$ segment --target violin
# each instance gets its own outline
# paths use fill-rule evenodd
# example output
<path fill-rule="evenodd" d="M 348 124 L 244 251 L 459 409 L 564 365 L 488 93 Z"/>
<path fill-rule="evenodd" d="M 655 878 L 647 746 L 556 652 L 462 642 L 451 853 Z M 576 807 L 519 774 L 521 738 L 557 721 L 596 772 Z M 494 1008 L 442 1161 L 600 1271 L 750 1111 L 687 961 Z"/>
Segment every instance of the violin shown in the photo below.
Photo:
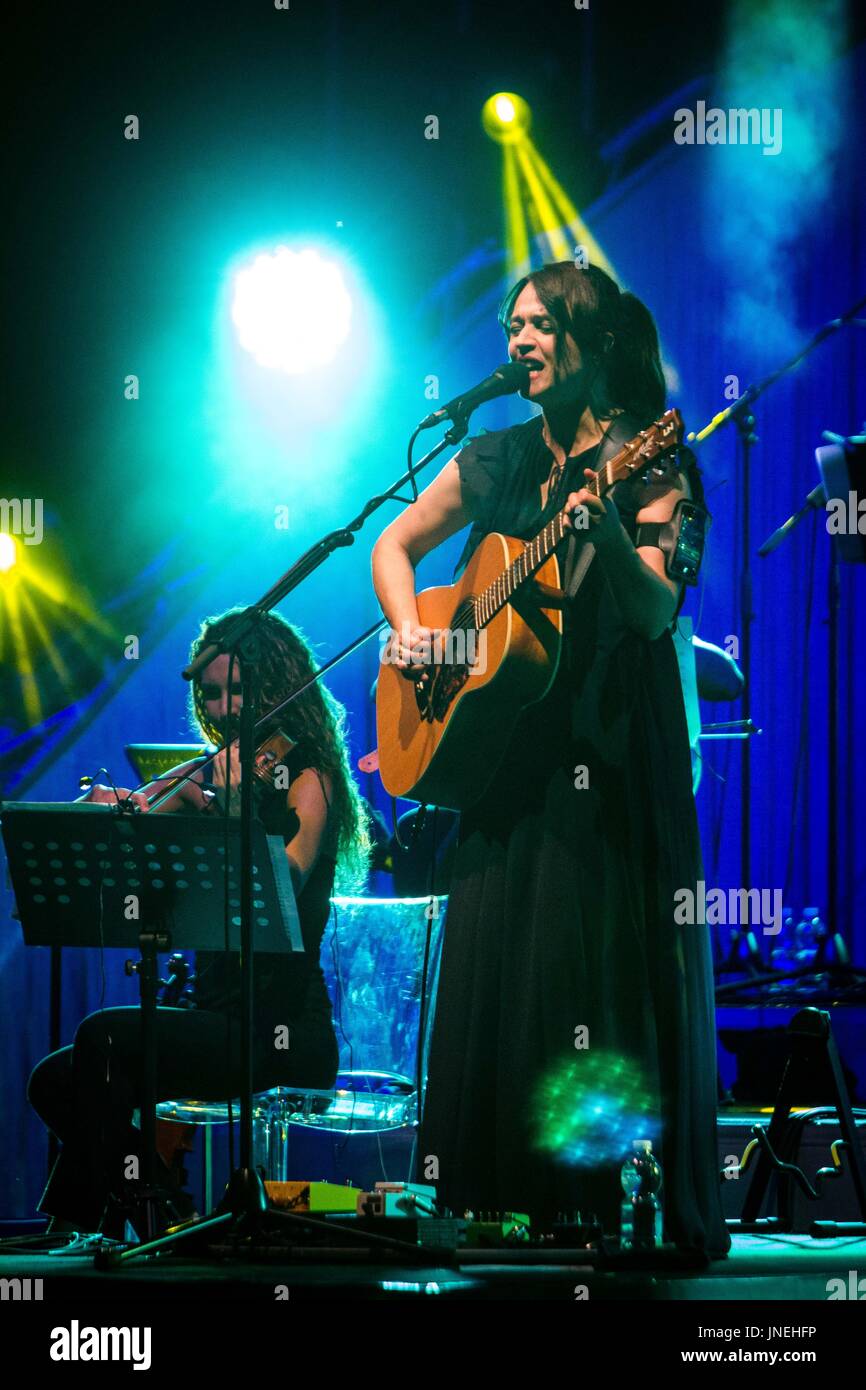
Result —
<path fill-rule="evenodd" d="M 295 741 L 289 738 L 282 730 L 278 729 L 258 746 L 254 755 L 254 774 L 259 781 L 271 789 L 275 788 L 277 767 L 284 764 L 295 745 Z"/>
<path fill-rule="evenodd" d="M 162 810 L 164 803 L 170 800 L 174 790 L 190 782 L 195 771 L 210 764 L 215 754 L 199 761 L 195 767 L 184 764 L 185 771 L 170 770 L 158 779 L 159 787 L 150 793 L 134 793 L 123 788 L 112 789 L 111 799 L 120 801 L 126 792 L 125 800 L 142 813 Z M 254 754 L 253 771 L 258 783 L 272 790 L 276 787 L 277 769 L 282 766 L 296 744 L 282 729 L 277 729 L 259 744 Z M 214 804 L 216 793 L 212 790 L 202 788 L 202 796 L 207 800 L 202 809 L 207 810 Z M 90 778 L 82 778 L 79 785 L 88 792 L 95 789 Z M 89 798 L 96 800 L 109 799 L 100 796 Z M 99 789 L 108 793 L 107 787 Z"/>

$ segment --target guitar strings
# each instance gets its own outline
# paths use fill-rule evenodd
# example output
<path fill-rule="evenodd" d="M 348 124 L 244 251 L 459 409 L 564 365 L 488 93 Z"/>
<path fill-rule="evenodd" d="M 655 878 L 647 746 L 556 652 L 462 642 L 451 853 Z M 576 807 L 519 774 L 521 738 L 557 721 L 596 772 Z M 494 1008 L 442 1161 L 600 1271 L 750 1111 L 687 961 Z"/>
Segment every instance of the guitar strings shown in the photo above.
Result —
<path fill-rule="evenodd" d="M 483 628 L 501 608 L 509 595 L 500 603 L 491 592 L 495 585 L 489 585 L 469 601 L 469 612 L 465 611 L 466 601 L 461 605 L 464 615 L 451 622 L 450 630 L 466 632 Z M 553 529 L 564 515 L 564 509 L 552 518 L 533 540 L 527 543 L 520 555 L 516 557 L 502 573 L 495 584 L 502 584 L 503 580 L 508 580 L 507 588 L 511 591 L 532 576 L 531 572 L 521 577 L 517 570 L 531 546 L 550 532 L 554 547 L 563 539 L 565 532 L 558 540 L 554 540 Z M 611 483 L 610 459 L 585 486 L 594 496 L 598 496 L 602 473 L 606 474 L 607 486 Z M 478 622 L 478 606 L 487 594 L 496 605 L 487 620 Z M 538 569 L 548 556 L 544 556 L 532 569 Z"/>
<path fill-rule="evenodd" d="M 565 536 L 564 507 L 547 524 L 506 568 L 492 585 L 488 585 L 481 593 L 464 600 L 451 622 L 449 632 L 478 631 L 486 626 L 505 604 L 515 590 L 535 573 Z M 654 453 L 663 455 L 667 451 L 661 441 L 673 431 L 683 428 L 674 410 L 653 425 L 656 437 L 652 442 L 647 431 L 640 431 L 640 444 L 635 447 L 637 440 L 625 445 L 621 451 L 602 466 L 583 487 L 594 496 L 600 498 L 603 475 L 606 491 L 613 485 L 614 471 L 629 460 L 623 456 L 637 456 L 630 468 L 630 472 L 636 465 L 637 458 L 642 457 L 648 461 L 654 456 L 646 452 L 651 442 L 659 444 Z M 547 536 L 549 531 L 548 553 L 540 558 L 525 575 L 520 576 L 518 568 L 532 546 Z M 444 679 L 442 666 L 434 675 L 432 684 L 427 696 L 427 708 L 432 712 L 434 708 L 434 696 L 440 679 Z M 492 604 L 492 608 L 488 617 L 479 623 L 480 606 L 487 597 Z M 508 591 L 501 598 L 495 593 L 496 588 L 503 585 Z M 557 538 L 555 533 L 556 523 L 560 523 L 561 535 Z M 676 447 L 679 440 L 675 439 L 674 445 L 666 448 Z M 562 482 L 562 473 L 556 483 Z"/>
<path fill-rule="evenodd" d="M 564 515 L 564 508 L 543 529 L 506 568 L 495 582 L 470 599 L 468 605 L 469 611 L 452 622 L 450 630 L 466 632 L 483 628 L 501 609 L 516 587 L 527 580 L 532 575 L 519 576 L 517 569 L 530 547 L 547 533 Z M 613 466 L 621 463 L 621 456 L 617 455 L 605 463 L 583 487 L 595 497 L 601 497 L 601 485 L 603 475 L 606 489 L 613 485 Z M 478 621 L 479 605 L 487 596 L 494 605 L 489 617 L 483 621 Z M 505 586 L 509 591 L 503 599 L 498 599 L 493 591 L 497 585 L 501 585 L 506 581 Z M 662 435 L 669 433 L 674 426 L 673 421 L 661 429 Z M 648 441 L 645 437 L 637 453 L 642 455 Z M 553 542 L 552 549 L 562 540 L 563 536 Z M 546 556 L 533 569 L 540 568 Z M 627 452 L 631 447 L 627 445 L 622 452 Z"/>

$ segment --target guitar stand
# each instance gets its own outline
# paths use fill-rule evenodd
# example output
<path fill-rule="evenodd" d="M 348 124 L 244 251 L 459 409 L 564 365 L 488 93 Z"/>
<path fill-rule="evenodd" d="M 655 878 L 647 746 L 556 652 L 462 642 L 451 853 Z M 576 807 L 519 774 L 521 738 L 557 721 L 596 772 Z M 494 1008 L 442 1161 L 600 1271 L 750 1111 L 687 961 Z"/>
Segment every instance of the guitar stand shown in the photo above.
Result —
<path fill-rule="evenodd" d="M 866 1162 L 858 1142 L 856 1124 L 827 1011 L 808 1007 L 799 1011 L 789 1025 L 790 1048 L 769 1126 L 756 1125 L 740 1166 L 740 1174 L 746 1171 L 755 1152 L 759 1155 L 746 1197 L 741 1219 L 727 1223 L 730 1230 L 758 1233 L 791 1233 L 793 1226 L 791 1183 L 792 1179 L 809 1200 L 820 1201 L 824 1180 L 842 1177 L 840 1150 L 847 1153 L 861 1220 L 856 1222 L 817 1221 L 812 1224 L 808 1233 L 817 1239 L 843 1235 L 866 1235 Z M 804 1126 L 810 1119 L 836 1115 L 843 1136 L 831 1146 L 834 1167 L 821 1169 L 812 1184 L 796 1162 Z M 809 1065 L 817 1062 L 828 1078 L 834 1103 L 792 1118 L 790 1113 Z M 776 1216 L 766 1218 L 757 1217 L 773 1170 L 779 1175 Z"/>

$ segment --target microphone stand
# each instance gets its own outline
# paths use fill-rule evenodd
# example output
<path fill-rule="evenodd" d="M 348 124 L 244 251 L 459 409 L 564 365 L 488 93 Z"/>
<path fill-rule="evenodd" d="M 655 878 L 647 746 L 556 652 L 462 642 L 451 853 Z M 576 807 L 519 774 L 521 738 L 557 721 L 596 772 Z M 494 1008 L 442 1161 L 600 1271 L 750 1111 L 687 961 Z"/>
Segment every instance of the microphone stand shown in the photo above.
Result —
<path fill-rule="evenodd" d="M 862 990 L 866 982 L 866 971 L 850 962 L 846 943 L 841 933 L 838 918 L 838 889 L 835 859 L 838 838 L 839 758 L 838 736 L 839 714 L 839 623 L 841 588 L 840 561 L 837 547 L 831 540 L 828 575 L 828 639 L 827 662 L 828 716 L 828 743 L 826 851 L 827 855 L 827 910 L 826 929 L 819 941 L 815 958 L 809 966 L 785 972 L 782 978 L 801 979 L 805 977 L 826 975 L 832 987 Z M 828 500 L 828 488 L 823 480 L 809 493 L 800 509 L 773 532 L 759 549 L 758 554 L 764 556 L 773 552 L 811 509 L 821 509 Z M 844 446 L 847 441 L 825 430 L 823 438 L 837 440 Z M 836 960 L 826 960 L 827 946 L 832 942 Z"/>
<path fill-rule="evenodd" d="M 240 665 L 243 704 L 240 713 L 239 748 L 240 790 L 240 875 L 241 1074 L 239 1166 L 233 1172 L 216 1214 L 154 1241 L 146 1242 L 125 1253 L 126 1258 L 148 1256 L 156 1250 L 226 1223 L 239 1235 L 254 1237 L 262 1232 L 268 1202 L 263 1182 L 252 1161 L 253 1139 L 252 1106 L 253 1084 L 252 1020 L 254 997 L 252 831 L 255 739 L 254 711 L 257 706 L 256 661 L 256 630 L 262 616 L 313 574 L 338 549 L 351 545 L 367 518 L 392 498 L 406 502 L 398 492 L 409 481 L 415 490 L 415 474 L 434 460 L 446 447 L 460 442 L 466 436 L 470 411 L 454 411 L 453 423 L 444 436 L 414 467 L 411 463 L 411 446 L 421 427 L 411 436 L 409 469 L 383 493 L 372 497 L 353 521 L 321 538 L 258 600 L 237 616 L 220 640 L 208 644 L 182 672 L 183 679 L 190 681 L 221 653 L 234 652 Z M 404 1242 L 353 1231 L 354 1240 L 376 1243 L 417 1258 L 417 1249 Z M 268 1221 L 283 1231 L 307 1220 L 284 1212 L 268 1212 Z M 272 717 L 323 675 L 333 662 L 325 666 L 266 717 Z M 343 656 L 383 627 L 380 621 L 348 646 Z M 200 761 L 184 778 L 178 780 L 156 804 L 171 795 L 203 765 Z M 341 1240 L 348 1228 L 340 1227 Z"/>
<path fill-rule="evenodd" d="M 754 430 L 755 420 L 752 408 L 757 399 L 779 379 L 790 372 L 820 344 L 843 326 L 856 322 L 856 315 L 866 304 L 865 295 L 840 317 L 825 324 L 791 359 L 745 390 L 735 402 L 717 415 L 701 430 L 688 436 L 688 442 L 695 446 L 701 445 L 718 429 L 732 421 L 736 424 L 740 438 L 740 470 L 743 517 L 741 528 L 743 555 L 743 568 L 740 580 L 741 664 L 745 682 L 742 698 L 742 714 L 748 721 L 750 714 L 752 587 L 750 561 L 750 504 L 751 448 L 757 439 Z M 741 775 L 741 873 L 744 887 L 751 887 L 751 741 L 748 737 L 743 741 Z M 759 971 L 768 969 L 755 944 L 754 951 L 747 939 L 748 966 Z M 732 937 L 732 954 L 739 954 L 739 937 Z M 805 506 L 813 505 L 811 493 Z M 796 524 L 793 517 L 788 525 Z"/>

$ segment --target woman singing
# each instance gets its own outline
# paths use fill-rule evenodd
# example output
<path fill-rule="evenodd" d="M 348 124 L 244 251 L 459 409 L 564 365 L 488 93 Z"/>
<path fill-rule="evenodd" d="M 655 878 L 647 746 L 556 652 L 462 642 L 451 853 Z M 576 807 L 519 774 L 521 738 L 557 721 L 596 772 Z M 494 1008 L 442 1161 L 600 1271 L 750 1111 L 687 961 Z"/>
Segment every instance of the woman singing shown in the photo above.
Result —
<path fill-rule="evenodd" d="M 269 832 L 282 835 L 294 885 L 305 950 L 302 955 L 255 955 L 253 1077 L 256 1092 L 281 1085 L 325 1089 L 333 1085 L 338 1067 L 338 1050 L 319 953 L 336 874 L 341 886 L 352 887 L 364 879 L 369 842 L 359 795 L 350 772 L 345 741 L 345 711 L 319 681 L 283 709 L 275 722 L 295 744 L 287 758 L 288 789 L 256 786 L 256 813 Z M 139 1153 L 141 1133 L 130 1124 L 141 1086 L 140 1009 L 106 1008 L 82 1020 L 73 1044 L 45 1058 L 34 1070 L 27 1089 L 30 1102 L 64 1145 L 39 1206 L 62 1226 L 121 1234 L 120 1204 L 130 1195 L 123 1178 L 129 1155 Z M 237 955 L 198 952 L 194 1009 L 158 1008 L 158 1098 L 229 1099 L 240 1090 L 240 985 Z M 299 631 L 273 612 L 260 618 L 256 663 L 261 713 L 273 708 L 314 673 L 313 655 Z M 199 674 L 191 693 L 195 721 L 205 739 L 230 745 L 236 740 L 242 699 L 237 662 L 229 691 L 229 656 L 220 654 Z M 164 810 L 219 815 L 227 781 L 234 815 L 239 797 L 236 747 L 227 779 L 225 750 L 166 804 Z M 207 621 L 192 646 L 192 656 L 222 636 L 239 609 Z M 126 790 L 94 787 L 86 799 L 110 802 Z M 135 796 L 142 806 L 166 784 L 154 783 Z M 288 1047 L 275 1045 L 280 1024 L 288 1027 Z M 266 723 L 255 735 L 260 744 L 269 728 Z"/>
<path fill-rule="evenodd" d="M 373 554 L 373 583 L 392 632 L 389 654 L 408 679 L 426 681 L 432 633 L 420 625 L 413 578 L 418 561 L 446 538 L 472 523 L 464 561 L 487 532 L 529 540 L 564 507 L 573 520 L 561 554 L 567 593 L 561 661 L 548 695 L 524 710 L 485 793 L 462 815 L 447 916 L 420 1154 L 452 1210 L 530 1211 L 534 1222 L 549 1223 L 560 1213 L 596 1214 L 609 1235 L 617 1234 L 620 1202 L 619 1167 L 636 1139 L 651 1138 L 664 1172 L 665 1239 L 721 1257 L 731 1246 L 721 1211 L 715 1129 L 716 1075 L 712 967 L 706 927 L 677 925 L 674 894 L 702 877 L 686 721 L 671 630 L 683 595 L 660 547 L 637 539 L 637 527 L 669 521 L 680 498 L 703 499 L 697 468 L 683 450 L 660 477 L 629 478 L 602 501 L 585 488 L 586 475 L 665 410 L 657 331 L 647 308 L 598 268 L 580 269 L 565 261 L 532 273 L 511 291 L 500 314 L 511 358 L 531 368 L 524 396 L 542 411 L 524 424 L 470 441 L 380 537 Z"/>

